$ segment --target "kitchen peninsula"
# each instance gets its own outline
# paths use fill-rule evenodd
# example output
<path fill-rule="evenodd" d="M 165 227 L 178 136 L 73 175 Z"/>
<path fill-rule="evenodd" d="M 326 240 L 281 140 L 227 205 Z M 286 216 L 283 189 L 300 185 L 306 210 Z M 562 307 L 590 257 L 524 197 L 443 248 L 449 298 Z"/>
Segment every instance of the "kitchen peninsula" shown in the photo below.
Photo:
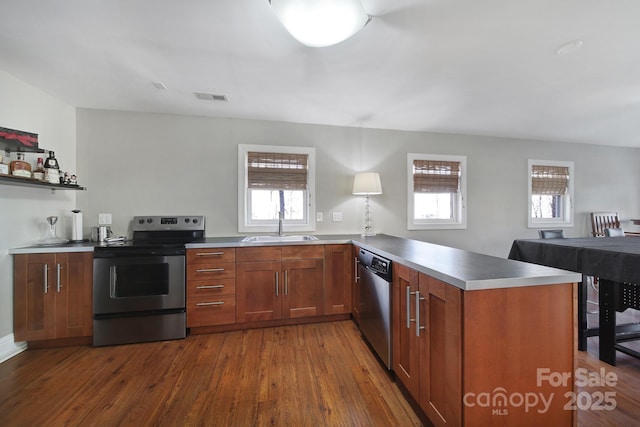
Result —
<path fill-rule="evenodd" d="M 323 294 L 323 303 L 316 308 L 302 307 L 292 315 L 298 321 L 305 316 L 318 321 L 324 316 L 357 316 L 350 305 L 344 308 L 327 301 L 327 278 L 336 267 L 353 279 L 354 248 L 363 248 L 390 259 L 393 263 L 392 303 L 393 371 L 411 401 L 436 425 L 575 425 L 575 411 L 565 410 L 568 394 L 575 392 L 572 381 L 559 385 L 546 380 L 549 373 L 571 374 L 575 371 L 577 282 L 582 278 L 577 273 L 479 254 L 424 242 L 383 235 L 364 237 L 357 235 L 316 236 L 317 240 L 274 242 L 243 242 L 243 237 L 213 238 L 187 244 L 187 288 L 192 280 L 202 286 L 202 278 L 188 276 L 192 262 L 188 255 L 216 253 L 230 277 L 222 277 L 227 301 L 236 301 L 233 321 L 227 316 L 220 328 L 246 321 L 253 327 L 270 324 L 264 313 L 240 311 L 238 298 L 242 293 L 239 277 L 247 272 L 250 265 L 305 263 L 304 269 L 315 272 L 308 276 Z M 15 255 L 43 252 L 92 251 L 90 246 L 62 246 L 54 248 L 23 248 L 10 250 Z M 343 261 L 338 268 L 327 252 L 327 248 Z M 350 280 L 353 293 L 358 293 L 358 280 Z"/>

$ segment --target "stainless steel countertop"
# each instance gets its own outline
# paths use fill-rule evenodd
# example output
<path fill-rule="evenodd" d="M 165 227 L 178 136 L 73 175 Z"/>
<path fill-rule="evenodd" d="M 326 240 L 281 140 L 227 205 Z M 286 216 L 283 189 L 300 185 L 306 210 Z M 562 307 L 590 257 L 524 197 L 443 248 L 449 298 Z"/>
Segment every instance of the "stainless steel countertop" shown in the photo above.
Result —
<path fill-rule="evenodd" d="M 486 255 L 420 241 L 385 235 L 366 237 L 358 235 L 315 235 L 319 240 L 311 241 L 283 242 L 242 242 L 244 236 L 228 237 L 209 237 L 202 242 L 186 244 L 186 248 L 247 247 L 285 245 L 347 244 L 351 243 L 448 283 L 466 291 L 579 282 L 583 279 L 580 274 L 563 270 Z M 53 247 L 35 246 L 11 249 L 9 254 L 72 252 L 92 251 L 96 243 L 71 243 Z"/>
<path fill-rule="evenodd" d="M 9 254 L 13 255 L 20 254 L 47 253 L 76 252 L 93 252 L 96 245 L 96 242 L 82 242 L 78 243 L 68 243 L 59 245 L 51 246 L 34 245 L 25 247 L 13 248 L 9 250 Z"/>

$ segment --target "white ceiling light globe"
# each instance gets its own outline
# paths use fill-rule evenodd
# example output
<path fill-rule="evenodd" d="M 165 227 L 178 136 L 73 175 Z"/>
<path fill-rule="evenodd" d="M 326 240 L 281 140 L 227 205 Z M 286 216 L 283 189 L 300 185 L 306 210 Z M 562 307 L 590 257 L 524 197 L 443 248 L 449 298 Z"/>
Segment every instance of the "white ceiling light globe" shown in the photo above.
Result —
<path fill-rule="evenodd" d="M 352 36 L 366 25 L 370 19 L 359 0 L 270 0 L 271 5 L 277 17 L 292 36 L 305 45 L 312 47 L 323 47 L 336 44 Z"/>

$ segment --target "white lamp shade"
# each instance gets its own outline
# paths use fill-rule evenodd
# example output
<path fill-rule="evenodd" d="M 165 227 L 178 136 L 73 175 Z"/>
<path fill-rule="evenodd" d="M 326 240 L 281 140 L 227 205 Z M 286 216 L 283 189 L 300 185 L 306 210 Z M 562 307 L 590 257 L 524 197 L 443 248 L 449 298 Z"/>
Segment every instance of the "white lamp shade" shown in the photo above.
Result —
<path fill-rule="evenodd" d="M 272 8 L 280 21 L 292 36 L 305 45 L 312 47 L 322 47 L 336 44 L 352 36 L 366 25 L 370 19 L 359 0 L 270 0 Z"/>
<path fill-rule="evenodd" d="M 377 195 L 382 194 L 382 188 L 380 178 L 378 173 L 374 172 L 366 172 L 364 173 L 360 173 L 355 176 L 353 190 L 353 195 Z"/>

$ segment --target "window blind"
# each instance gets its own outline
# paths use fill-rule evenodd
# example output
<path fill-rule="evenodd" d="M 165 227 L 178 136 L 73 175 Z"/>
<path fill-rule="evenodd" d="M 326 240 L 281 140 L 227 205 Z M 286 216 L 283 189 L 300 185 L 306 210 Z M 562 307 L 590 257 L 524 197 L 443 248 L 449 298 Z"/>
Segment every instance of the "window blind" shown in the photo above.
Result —
<path fill-rule="evenodd" d="M 568 192 L 569 184 L 569 168 L 564 166 L 556 166 L 532 165 L 532 194 L 539 195 L 563 195 Z"/>
<path fill-rule="evenodd" d="M 439 160 L 413 160 L 413 178 L 414 192 L 441 193 L 458 193 L 460 185 L 460 173 L 461 171 L 460 162 Z"/>
<path fill-rule="evenodd" d="M 288 190 L 306 190 L 307 186 L 308 162 L 308 154 L 279 153 L 257 152 L 247 152 L 248 172 L 248 188 L 255 189 Z"/>

